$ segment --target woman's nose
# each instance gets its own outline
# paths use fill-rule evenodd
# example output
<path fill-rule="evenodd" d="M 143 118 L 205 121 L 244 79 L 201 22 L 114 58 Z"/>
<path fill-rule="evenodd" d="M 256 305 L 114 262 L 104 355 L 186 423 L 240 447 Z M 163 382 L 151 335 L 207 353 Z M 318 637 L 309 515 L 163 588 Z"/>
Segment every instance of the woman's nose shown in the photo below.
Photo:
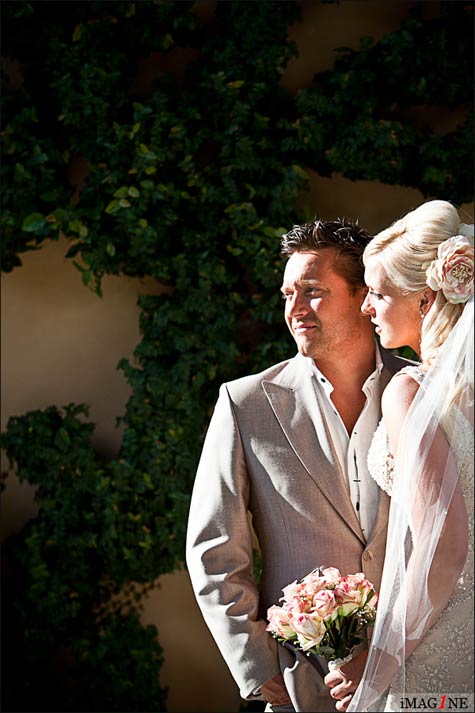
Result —
<path fill-rule="evenodd" d="M 360 309 L 363 314 L 370 314 L 375 311 L 374 310 L 370 300 L 369 293 L 365 296 L 365 298 Z"/>

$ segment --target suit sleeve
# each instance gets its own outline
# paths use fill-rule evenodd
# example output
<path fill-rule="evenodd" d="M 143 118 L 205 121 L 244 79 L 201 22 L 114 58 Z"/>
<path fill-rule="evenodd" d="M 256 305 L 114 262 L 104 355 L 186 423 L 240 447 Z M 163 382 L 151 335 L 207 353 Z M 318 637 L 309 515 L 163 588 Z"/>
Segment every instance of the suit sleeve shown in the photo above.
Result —
<path fill-rule="evenodd" d="M 187 539 L 187 563 L 193 589 L 204 618 L 244 698 L 280 671 L 275 640 L 265 630 L 266 622 L 258 617 L 258 592 L 252 576 L 252 541 L 248 515 L 249 475 L 238 426 L 226 385 L 223 384 L 206 437 L 194 485 L 189 516 Z"/>

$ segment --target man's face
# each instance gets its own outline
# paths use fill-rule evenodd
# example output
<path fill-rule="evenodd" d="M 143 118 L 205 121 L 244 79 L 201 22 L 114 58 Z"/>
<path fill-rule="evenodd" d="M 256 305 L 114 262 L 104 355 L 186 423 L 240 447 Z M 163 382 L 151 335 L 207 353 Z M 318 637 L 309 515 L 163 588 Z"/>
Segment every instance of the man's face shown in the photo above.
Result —
<path fill-rule="evenodd" d="M 281 290 L 285 300 L 285 320 L 297 344 L 299 352 L 316 360 L 323 357 L 340 356 L 351 359 L 355 341 L 360 335 L 366 320 L 362 318 L 360 307 L 365 295 L 365 287 L 351 295 L 348 283 L 333 270 L 335 251 L 330 249 L 318 252 L 297 252 L 291 255 L 286 265 L 283 282 Z"/>

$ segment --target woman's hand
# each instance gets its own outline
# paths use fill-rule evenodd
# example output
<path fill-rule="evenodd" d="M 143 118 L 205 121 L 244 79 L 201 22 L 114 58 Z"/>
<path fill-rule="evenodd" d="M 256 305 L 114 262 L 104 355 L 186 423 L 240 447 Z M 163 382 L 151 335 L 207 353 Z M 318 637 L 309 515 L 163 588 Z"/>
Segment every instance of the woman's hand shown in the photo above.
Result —
<path fill-rule="evenodd" d="M 339 668 L 331 671 L 324 677 L 324 683 L 331 689 L 330 693 L 331 697 L 337 701 L 335 707 L 337 711 L 346 711 L 352 696 L 360 681 L 364 670 L 368 651 L 364 651 L 357 655 L 346 664 Z"/>

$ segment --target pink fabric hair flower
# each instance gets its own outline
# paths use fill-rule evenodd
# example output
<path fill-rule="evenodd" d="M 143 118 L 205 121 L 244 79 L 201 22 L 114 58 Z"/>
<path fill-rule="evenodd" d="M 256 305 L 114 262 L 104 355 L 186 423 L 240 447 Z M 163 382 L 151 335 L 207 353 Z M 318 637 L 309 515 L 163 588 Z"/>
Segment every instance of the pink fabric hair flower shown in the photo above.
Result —
<path fill-rule="evenodd" d="M 435 291 L 441 290 L 448 301 L 455 304 L 467 302 L 474 295 L 474 248 L 467 237 L 462 235 L 452 236 L 438 246 L 438 258 L 432 261 L 426 272 L 428 286 Z"/>

